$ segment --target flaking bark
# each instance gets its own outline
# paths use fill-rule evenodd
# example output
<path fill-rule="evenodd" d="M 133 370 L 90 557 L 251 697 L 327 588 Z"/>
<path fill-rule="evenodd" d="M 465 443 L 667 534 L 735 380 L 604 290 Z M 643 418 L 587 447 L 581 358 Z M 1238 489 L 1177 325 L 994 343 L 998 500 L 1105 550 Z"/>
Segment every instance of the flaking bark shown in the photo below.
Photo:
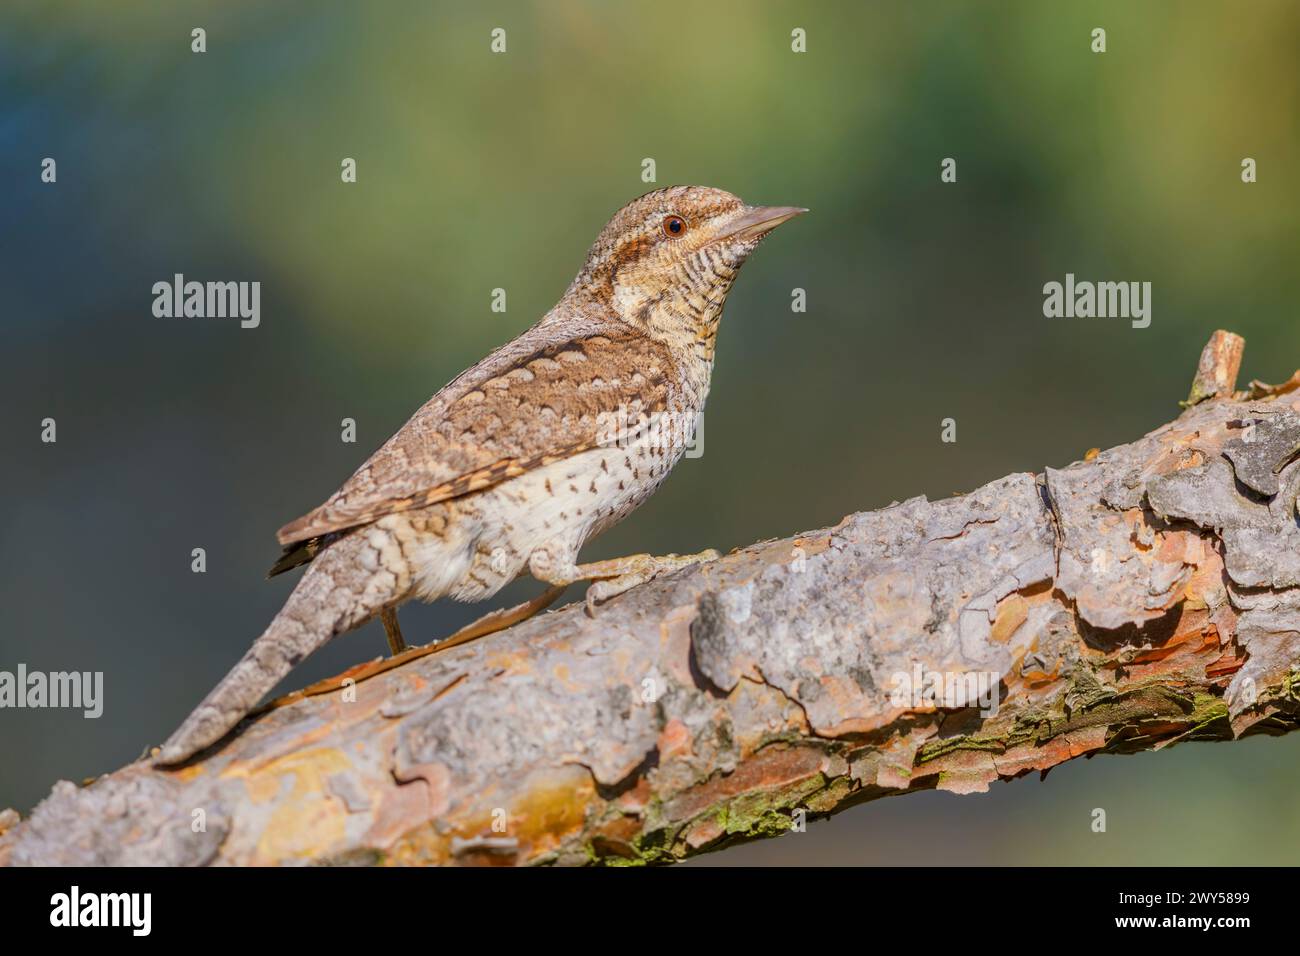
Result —
<path fill-rule="evenodd" d="M 80 787 L 62 781 L 25 821 L 0 816 L 0 861 L 9 864 L 526 863 L 664 863 L 741 840 L 783 833 L 798 819 L 878 797 L 931 788 L 970 792 L 1078 757 L 1292 730 L 1300 720 L 1300 464 L 1300 372 L 1285 385 L 1232 392 L 1241 347 L 1218 332 L 1204 355 L 1188 410 L 1146 437 L 1041 475 L 1014 474 L 947 501 L 917 498 L 807 534 L 761 543 L 636 589 L 602 607 L 594 621 L 573 605 L 469 644 L 420 658 L 340 690 L 272 709 L 189 767 L 164 772 L 141 761 Z M 997 675 L 997 715 L 899 698 L 900 675 Z"/>

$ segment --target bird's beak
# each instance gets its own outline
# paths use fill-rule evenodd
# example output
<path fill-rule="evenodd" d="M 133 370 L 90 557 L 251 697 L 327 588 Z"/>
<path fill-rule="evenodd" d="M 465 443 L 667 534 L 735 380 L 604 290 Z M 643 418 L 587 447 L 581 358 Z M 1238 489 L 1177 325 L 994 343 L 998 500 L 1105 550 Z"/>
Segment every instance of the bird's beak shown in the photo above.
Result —
<path fill-rule="evenodd" d="M 726 239 L 748 240 L 761 238 L 777 226 L 801 214 L 808 212 L 807 208 L 788 206 L 773 206 L 769 207 L 750 207 L 729 225 L 725 234 L 719 238 Z"/>

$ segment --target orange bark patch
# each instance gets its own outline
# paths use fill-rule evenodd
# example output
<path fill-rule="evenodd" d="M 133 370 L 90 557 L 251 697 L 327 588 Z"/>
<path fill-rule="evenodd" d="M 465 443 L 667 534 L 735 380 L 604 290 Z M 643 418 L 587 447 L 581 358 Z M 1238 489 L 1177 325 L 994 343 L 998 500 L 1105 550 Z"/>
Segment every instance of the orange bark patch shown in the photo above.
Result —
<path fill-rule="evenodd" d="M 351 760 L 337 748 L 316 748 L 286 755 L 256 767 L 234 764 L 221 775 L 227 778 L 242 778 L 252 803 L 275 802 L 274 810 L 257 834 L 252 865 L 276 864 L 288 860 L 323 857 L 341 841 L 345 832 L 346 807 L 327 790 L 327 779 L 330 775 L 352 770 Z"/>
<path fill-rule="evenodd" d="M 688 828 L 685 835 L 685 842 L 694 850 L 715 840 L 724 834 L 725 829 L 717 814 L 704 816 Z"/>
<path fill-rule="evenodd" d="M 691 750 L 691 738 L 689 730 L 680 720 L 673 718 L 666 724 L 657 741 L 661 761 L 684 754 L 689 754 Z"/>
<path fill-rule="evenodd" d="M 820 750 L 774 746 L 761 751 L 754 757 L 743 762 L 731 774 L 717 775 L 677 796 L 663 807 L 667 819 L 673 821 L 688 820 L 713 807 L 746 793 L 776 791 L 820 773 L 824 765 L 824 756 Z"/>
<path fill-rule="evenodd" d="M 996 616 L 990 632 L 990 643 L 1006 644 L 1014 632 L 1027 620 L 1030 604 L 1020 593 L 1013 593 L 1001 601 L 997 607 Z"/>
<path fill-rule="evenodd" d="M 1099 749 L 1105 745 L 1108 731 L 1106 725 L 1096 725 L 1063 733 L 1040 744 L 1026 743 L 1010 748 L 1006 753 L 994 756 L 993 760 L 1000 776 L 1011 777 L 1033 770 L 1045 770 L 1078 756 Z"/>

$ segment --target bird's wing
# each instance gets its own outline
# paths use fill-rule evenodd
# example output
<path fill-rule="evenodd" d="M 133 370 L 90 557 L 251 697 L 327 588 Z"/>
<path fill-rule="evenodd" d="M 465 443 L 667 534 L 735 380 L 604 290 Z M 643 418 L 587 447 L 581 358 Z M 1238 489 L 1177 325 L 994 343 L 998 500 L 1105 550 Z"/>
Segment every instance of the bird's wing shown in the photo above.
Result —
<path fill-rule="evenodd" d="M 634 332 L 590 331 L 556 337 L 539 325 L 462 374 L 431 399 L 324 504 L 280 529 L 276 537 L 286 546 L 365 524 L 387 515 L 469 494 L 611 441 L 611 427 L 644 420 L 667 409 L 672 397 L 672 356 L 664 346 Z"/>

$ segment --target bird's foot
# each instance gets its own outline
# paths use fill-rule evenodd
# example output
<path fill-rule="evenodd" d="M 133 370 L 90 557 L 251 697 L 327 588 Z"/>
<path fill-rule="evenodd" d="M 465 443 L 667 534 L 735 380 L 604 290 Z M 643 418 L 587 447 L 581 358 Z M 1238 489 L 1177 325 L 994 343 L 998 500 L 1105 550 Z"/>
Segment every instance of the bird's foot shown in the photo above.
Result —
<path fill-rule="evenodd" d="M 716 549 L 707 549 L 698 553 L 685 555 L 672 554 L 661 556 L 642 554 L 579 566 L 584 578 L 593 579 L 586 592 L 586 609 L 589 616 L 595 617 L 596 605 L 663 574 L 696 564 L 718 559 L 720 555 Z"/>

